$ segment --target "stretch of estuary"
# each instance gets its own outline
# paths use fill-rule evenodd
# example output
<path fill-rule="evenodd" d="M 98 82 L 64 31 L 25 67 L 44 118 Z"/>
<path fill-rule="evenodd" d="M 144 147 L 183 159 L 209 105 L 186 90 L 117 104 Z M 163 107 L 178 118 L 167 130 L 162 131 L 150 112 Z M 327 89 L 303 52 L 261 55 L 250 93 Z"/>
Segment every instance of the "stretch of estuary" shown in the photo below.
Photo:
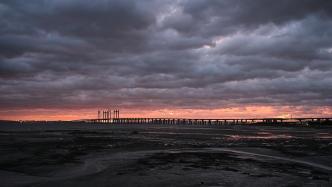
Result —
<path fill-rule="evenodd" d="M 226 125 L 222 126 L 212 125 L 208 126 L 172 125 L 116 125 L 94 124 L 64 124 L 51 123 L 47 124 L 0 124 L 0 174 L 1 186 L 165 186 L 332 186 L 332 127 L 287 127 Z"/>

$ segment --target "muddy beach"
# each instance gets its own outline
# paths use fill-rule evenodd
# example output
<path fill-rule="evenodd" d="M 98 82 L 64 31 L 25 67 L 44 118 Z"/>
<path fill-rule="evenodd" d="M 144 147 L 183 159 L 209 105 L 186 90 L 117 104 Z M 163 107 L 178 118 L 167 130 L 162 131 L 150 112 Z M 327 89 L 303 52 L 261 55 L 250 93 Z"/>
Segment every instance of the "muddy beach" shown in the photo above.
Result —
<path fill-rule="evenodd" d="M 158 125 L 103 125 L 81 124 L 57 124 L 39 125 L 0 124 L 0 174 L 1 186 L 332 186 L 332 128 L 249 126 L 191 126 L 172 125 L 168 126 Z"/>

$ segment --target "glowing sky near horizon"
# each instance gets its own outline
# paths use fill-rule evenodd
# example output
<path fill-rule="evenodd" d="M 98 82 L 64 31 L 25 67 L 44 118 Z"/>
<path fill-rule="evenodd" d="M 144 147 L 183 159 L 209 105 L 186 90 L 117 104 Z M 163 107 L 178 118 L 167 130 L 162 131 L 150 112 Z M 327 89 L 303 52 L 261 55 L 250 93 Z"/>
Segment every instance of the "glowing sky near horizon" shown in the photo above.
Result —
<path fill-rule="evenodd" d="M 332 0 L 249 0 L 176 0 L 103 0 L 99 1 L 77 0 L 1 0 L 0 5 L 0 119 L 57 120 L 65 120 L 95 118 L 97 109 L 116 106 L 121 109 L 123 117 L 173 117 L 196 118 L 307 117 L 332 117 Z"/>

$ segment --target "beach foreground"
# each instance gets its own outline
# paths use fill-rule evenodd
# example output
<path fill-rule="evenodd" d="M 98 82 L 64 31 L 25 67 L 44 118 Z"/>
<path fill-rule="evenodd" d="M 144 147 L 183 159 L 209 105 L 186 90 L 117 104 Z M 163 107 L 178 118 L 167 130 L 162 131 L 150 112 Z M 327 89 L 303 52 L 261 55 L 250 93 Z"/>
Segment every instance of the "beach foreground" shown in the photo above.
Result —
<path fill-rule="evenodd" d="M 0 174 L 1 186 L 332 186 L 332 128 L 252 126 L 211 126 L 167 125 L 114 125 L 80 124 L 49 124 L 31 124 L 27 125 L 11 124 L 0 124 Z"/>

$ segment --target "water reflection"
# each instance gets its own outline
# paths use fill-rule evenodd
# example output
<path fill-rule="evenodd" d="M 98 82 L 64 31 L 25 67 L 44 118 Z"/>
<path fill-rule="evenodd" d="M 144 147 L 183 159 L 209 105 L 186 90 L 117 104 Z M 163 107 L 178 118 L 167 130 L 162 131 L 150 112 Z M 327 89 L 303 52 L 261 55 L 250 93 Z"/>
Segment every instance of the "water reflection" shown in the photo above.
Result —
<path fill-rule="evenodd" d="M 267 132 L 260 132 L 255 135 L 226 135 L 226 139 L 229 140 L 235 140 L 252 139 L 288 139 L 293 138 L 293 136 L 286 134 L 274 134 Z"/>

